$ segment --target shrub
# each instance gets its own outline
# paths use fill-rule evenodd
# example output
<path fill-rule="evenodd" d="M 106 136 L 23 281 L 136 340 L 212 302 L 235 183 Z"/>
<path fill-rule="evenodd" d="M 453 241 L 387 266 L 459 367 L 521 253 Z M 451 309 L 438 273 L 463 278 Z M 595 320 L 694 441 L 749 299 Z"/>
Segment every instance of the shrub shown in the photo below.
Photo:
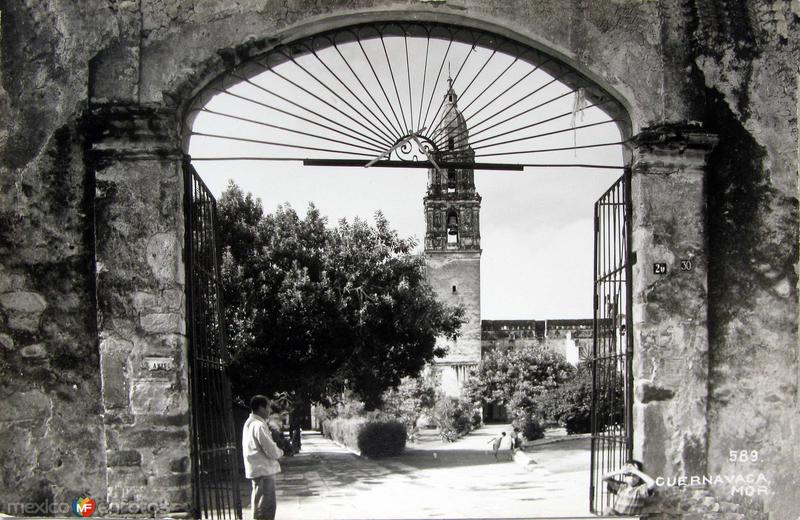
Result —
<path fill-rule="evenodd" d="M 354 450 L 358 450 L 358 438 L 359 432 L 366 420 L 361 418 L 335 418 L 327 420 L 323 423 L 323 434 L 327 437 L 342 445 Z"/>
<path fill-rule="evenodd" d="M 367 422 L 362 425 L 358 434 L 357 443 L 359 449 L 362 455 L 372 458 L 394 456 L 402 454 L 404 450 L 406 441 L 406 427 L 401 423 L 397 421 L 386 421 L 384 422 Z"/>
<path fill-rule="evenodd" d="M 590 433 L 591 429 L 591 417 L 590 413 L 568 412 L 562 416 L 562 419 L 566 428 L 566 434 Z"/>
<path fill-rule="evenodd" d="M 434 408 L 433 418 L 439 428 L 442 439 L 451 442 L 468 433 L 482 424 L 480 413 L 469 400 L 445 396 L 439 400 Z"/>
<path fill-rule="evenodd" d="M 369 417 L 347 418 L 336 418 L 323 421 L 323 435 L 367 457 L 380 457 L 398 455 L 402 453 L 405 447 L 406 437 L 405 427 L 397 421 L 381 419 L 378 414 L 374 413 Z"/>
<path fill-rule="evenodd" d="M 519 428 L 523 436 L 529 441 L 540 439 L 544 437 L 544 428 L 539 420 L 535 416 L 529 415 L 523 415 L 514 419 L 513 426 Z"/>

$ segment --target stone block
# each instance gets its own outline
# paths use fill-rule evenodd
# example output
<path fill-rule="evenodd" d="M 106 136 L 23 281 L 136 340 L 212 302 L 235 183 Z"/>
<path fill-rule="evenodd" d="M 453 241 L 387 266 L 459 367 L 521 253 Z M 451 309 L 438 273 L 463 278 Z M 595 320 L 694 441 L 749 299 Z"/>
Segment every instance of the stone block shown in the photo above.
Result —
<path fill-rule="evenodd" d="M 39 329 L 41 314 L 39 313 L 29 313 L 9 311 L 7 321 L 9 329 L 31 332 L 35 332 Z"/>
<path fill-rule="evenodd" d="M 118 432 L 117 439 L 119 446 L 127 449 L 144 448 L 151 448 L 155 446 L 184 446 L 187 451 L 189 448 L 189 430 L 188 426 L 181 428 L 165 428 L 157 427 L 149 428 L 145 425 L 137 423 L 137 428 Z"/>
<path fill-rule="evenodd" d="M 2 347 L 10 350 L 14 348 L 15 343 L 13 339 L 13 338 L 6 334 L 0 333 L 0 346 L 3 346 Z"/>
<path fill-rule="evenodd" d="M 176 390 L 174 384 L 168 381 L 148 380 L 137 380 L 132 383 L 130 398 L 132 413 L 139 414 L 164 415 L 176 415 L 188 412 L 188 394 Z"/>
<path fill-rule="evenodd" d="M 148 265 L 158 281 L 164 283 L 175 283 L 177 280 L 177 267 L 180 256 L 178 245 L 178 241 L 174 233 L 160 233 L 151 237 L 148 241 L 146 249 L 147 261 Z"/>
<path fill-rule="evenodd" d="M 131 304 L 136 311 L 140 313 L 149 313 L 162 310 L 158 305 L 157 299 L 155 295 L 147 292 L 137 291 L 132 294 L 131 299 Z"/>
<path fill-rule="evenodd" d="M 51 404 L 50 399 L 48 395 L 38 390 L 31 390 L 24 392 L 19 392 L 10 396 L 4 396 L 3 401 L 3 406 L 0 406 L 0 422 L 11 421 L 38 420 L 48 415 Z"/>
<path fill-rule="evenodd" d="M 123 450 L 121 451 L 111 451 L 107 452 L 107 464 L 109 467 L 122 466 L 141 466 L 142 460 L 142 455 L 139 451 L 133 450 Z"/>
<path fill-rule="evenodd" d="M 170 310 L 180 310 L 182 306 L 183 298 L 183 291 L 178 289 L 169 289 L 162 292 L 162 300 L 166 308 Z"/>
<path fill-rule="evenodd" d="M 118 488 L 137 486 L 147 486 L 147 477 L 141 469 L 137 467 L 117 466 L 119 467 L 108 467 L 108 480 L 109 488 Z"/>
<path fill-rule="evenodd" d="M 101 342 L 101 366 L 103 401 L 106 409 L 127 408 L 129 403 L 129 386 L 127 376 L 127 360 L 133 344 L 129 341 L 112 339 L 108 339 Z"/>
<path fill-rule="evenodd" d="M 157 333 L 181 333 L 182 322 L 179 314 L 173 313 L 154 313 L 152 314 L 143 315 L 140 319 L 141 326 L 146 332 Z"/>
<path fill-rule="evenodd" d="M 148 485 L 152 487 L 164 488 L 181 487 L 191 485 L 192 474 L 187 472 L 161 476 L 150 476 L 148 479 Z"/>
<path fill-rule="evenodd" d="M 31 358 L 35 359 L 39 358 L 43 358 L 47 356 L 47 351 L 42 343 L 37 343 L 35 344 L 27 345 L 20 350 L 21 355 L 26 358 Z"/>
<path fill-rule="evenodd" d="M 22 291 L 0 294 L 0 306 L 8 310 L 29 313 L 41 313 L 47 306 L 46 300 L 40 294 L 33 292 Z"/>
<path fill-rule="evenodd" d="M 170 464 L 170 471 L 176 473 L 185 473 L 189 471 L 191 466 L 190 458 L 184 456 L 173 460 Z"/>

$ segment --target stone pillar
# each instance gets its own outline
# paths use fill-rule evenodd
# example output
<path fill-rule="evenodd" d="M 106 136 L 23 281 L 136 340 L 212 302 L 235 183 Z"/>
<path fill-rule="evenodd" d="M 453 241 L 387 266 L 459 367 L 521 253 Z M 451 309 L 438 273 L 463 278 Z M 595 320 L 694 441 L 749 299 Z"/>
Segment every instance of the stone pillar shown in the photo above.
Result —
<path fill-rule="evenodd" d="M 157 505 L 171 511 L 187 509 L 191 496 L 190 425 L 185 324 L 184 271 L 182 253 L 184 238 L 180 147 L 175 128 L 176 117 L 173 111 L 130 104 L 96 106 L 86 120 L 95 173 L 96 283 L 98 306 L 98 326 L 107 462 L 108 502 L 113 507 Z"/>
<path fill-rule="evenodd" d="M 706 158 L 716 143 L 716 137 L 695 126 L 678 126 L 664 125 L 644 130 L 634 138 L 631 190 L 632 202 L 632 240 L 636 261 L 633 268 L 634 392 L 634 456 L 644 462 L 647 474 L 666 477 L 704 474 L 707 456 L 707 413 L 709 360 L 707 280 L 708 264 L 705 179 Z"/>

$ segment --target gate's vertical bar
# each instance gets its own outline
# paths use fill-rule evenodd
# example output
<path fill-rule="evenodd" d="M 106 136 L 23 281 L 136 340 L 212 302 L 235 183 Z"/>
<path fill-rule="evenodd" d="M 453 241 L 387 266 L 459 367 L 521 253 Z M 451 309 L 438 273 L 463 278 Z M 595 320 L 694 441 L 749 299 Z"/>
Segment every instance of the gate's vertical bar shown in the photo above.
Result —
<path fill-rule="evenodd" d="M 593 268 L 594 266 L 592 297 L 593 295 L 593 339 L 592 352 L 590 360 L 592 375 L 592 401 L 590 417 L 590 427 L 591 431 L 590 448 L 590 488 L 589 492 L 590 500 L 590 510 L 592 513 L 596 512 L 595 502 L 596 488 L 596 480 L 595 476 L 596 468 L 597 439 L 595 434 L 597 430 L 596 404 L 597 398 L 597 354 L 598 322 L 597 316 L 599 303 L 597 287 L 598 271 L 599 221 L 599 201 L 594 204 L 594 227 Z"/>
<path fill-rule="evenodd" d="M 633 291 L 631 290 L 633 277 L 633 266 L 635 259 L 632 247 L 632 202 L 631 187 L 632 171 L 631 167 L 626 167 L 624 174 L 624 203 L 625 249 L 625 286 L 626 298 L 625 305 L 626 309 L 625 328 L 626 355 L 625 412 L 627 418 L 626 425 L 628 457 L 633 457 L 634 430 L 633 425 L 633 362 L 633 318 L 632 314 L 633 302 Z"/>

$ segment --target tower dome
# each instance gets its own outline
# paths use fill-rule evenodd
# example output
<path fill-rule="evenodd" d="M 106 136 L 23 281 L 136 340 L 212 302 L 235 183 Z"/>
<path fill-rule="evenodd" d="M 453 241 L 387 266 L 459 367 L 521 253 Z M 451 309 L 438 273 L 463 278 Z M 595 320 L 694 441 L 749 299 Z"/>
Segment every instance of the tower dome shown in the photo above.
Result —
<path fill-rule="evenodd" d="M 444 111 L 440 122 L 437 129 L 447 138 L 441 151 L 444 156 L 451 155 L 450 151 L 455 153 L 453 155 L 463 156 L 464 153 L 469 151 L 469 138 L 468 131 L 465 119 L 458 108 L 457 103 L 458 97 L 453 88 L 453 83 L 452 79 L 448 78 L 449 85 L 445 100 Z"/>

